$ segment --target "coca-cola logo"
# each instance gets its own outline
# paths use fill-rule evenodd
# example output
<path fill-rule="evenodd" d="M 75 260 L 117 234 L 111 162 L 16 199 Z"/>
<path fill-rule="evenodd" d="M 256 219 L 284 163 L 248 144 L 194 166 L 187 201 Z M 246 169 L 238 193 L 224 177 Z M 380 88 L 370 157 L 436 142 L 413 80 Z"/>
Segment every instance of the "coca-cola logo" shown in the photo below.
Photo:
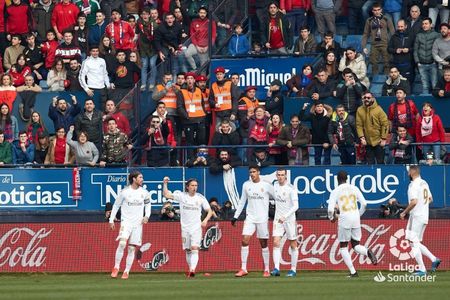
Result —
<path fill-rule="evenodd" d="M 339 252 L 339 241 L 337 238 L 337 234 L 327 234 L 327 233 L 319 235 L 312 233 L 308 235 L 304 233 L 302 224 L 297 224 L 298 236 L 298 246 L 300 259 L 297 261 L 308 263 L 313 265 L 318 264 L 326 265 L 326 261 L 328 261 L 334 265 L 340 264 L 343 260 Z M 365 224 L 361 224 L 362 229 L 368 233 L 368 237 L 362 245 L 374 252 L 379 262 L 384 258 L 384 252 L 385 244 L 379 242 L 379 239 L 388 232 L 391 226 L 386 227 L 383 223 L 374 228 Z M 366 256 L 361 256 L 352 249 L 350 251 L 353 262 L 359 257 L 359 265 L 370 264 L 370 260 Z M 284 235 L 281 241 L 282 250 L 285 246 L 289 247 L 288 252 L 290 255 L 291 250 L 288 243 L 286 243 L 287 239 Z M 291 263 L 290 258 L 286 260 L 282 256 L 281 260 L 281 264 L 288 265 Z M 323 256 L 327 254 L 330 256 L 328 260 Z"/>
<path fill-rule="evenodd" d="M 26 227 L 20 228 L 13 228 L 4 234 L 0 239 L 0 267 L 6 266 L 13 268 L 19 265 L 22 267 L 38 267 L 42 266 L 46 259 L 46 255 L 47 247 L 45 247 L 40 245 L 43 239 L 50 235 L 53 229 L 47 230 L 46 228 L 42 228 L 36 232 Z M 30 239 L 24 247 L 26 242 L 23 242 L 28 238 Z"/>
<path fill-rule="evenodd" d="M 406 234 L 404 229 L 400 229 L 397 231 L 390 237 L 389 244 L 390 249 L 389 250 L 392 255 L 396 257 L 400 260 L 402 261 L 407 260 L 414 257 L 412 249 L 408 240 L 404 239 L 406 238 Z"/>
<path fill-rule="evenodd" d="M 157 270 L 162 266 L 169 262 L 169 257 L 167 252 L 165 249 L 158 251 L 154 253 L 151 260 L 146 262 L 141 262 L 142 257 L 144 252 L 145 252 L 151 248 L 151 244 L 149 243 L 145 243 L 147 244 L 142 245 L 139 250 L 137 254 L 137 259 L 140 266 L 144 269 L 148 271 L 155 271 Z"/>
<path fill-rule="evenodd" d="M 201 242 L 200 250 L 208 250 L 209 248 L 220 240 L 222 236 L 222 232 L 220 228 L 218 223 L 215 224 L 207 229 Z"/>

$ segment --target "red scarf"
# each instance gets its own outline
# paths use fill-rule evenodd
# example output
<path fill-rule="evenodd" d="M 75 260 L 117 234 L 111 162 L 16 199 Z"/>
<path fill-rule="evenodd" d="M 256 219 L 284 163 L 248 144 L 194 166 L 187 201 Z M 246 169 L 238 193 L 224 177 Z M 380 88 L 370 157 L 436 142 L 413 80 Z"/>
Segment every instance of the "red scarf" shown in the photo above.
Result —
<path fill-rule="evenodd" d="M 249 133 L 249 138 L 253 138 L 255 141 L 260 142 L 266 142 L 267 140 L 267 131 L 264 125 L 264 119 L 255 119 L 255 125 L 251 129 Z"/>
<path fill-rule="evenodd" d="M 66 138 L 56 138 L 55 145 L 54 154 L 54 158 L 55 164 L 64 164 L 65 160 L 66 152 Z"/>
<path fill-rule="evenodd" d="M 164 138 L 162 134 L 160 129 L 156 129 L 154 133 L 153 132 L 153 137 L 149 140 L 148 149 L 151 149 L 152 145 L 152 138 L 155 144 L 155 145 L 160 146 L 164 146 L 165 144 Z"/>
<path fill-rule="evenodd" d="M 450 92 L 450 82 L 447 82 L 445 85 L 445 92 Z"/>

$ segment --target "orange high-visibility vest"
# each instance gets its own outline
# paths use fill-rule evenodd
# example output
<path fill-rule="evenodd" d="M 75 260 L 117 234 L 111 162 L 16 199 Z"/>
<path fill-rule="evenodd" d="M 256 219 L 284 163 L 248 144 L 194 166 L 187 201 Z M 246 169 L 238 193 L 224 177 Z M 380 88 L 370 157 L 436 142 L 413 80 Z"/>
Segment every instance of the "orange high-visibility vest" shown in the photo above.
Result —
<path fill-rule="evenodd" d="M 206 114 L 203 108 L 202 103 L 203 99 L 201 90 L 200 89 L 196 87 L 193 93 L 192 93 L 186 89 L 181 89 L 181 91 L 183 95 L 185 107 L 189 117 L 190 118 L 204 117 Z"/>
<path fill-rule="evenodd" d="M 164 97 L 159 100 L 166 104 L 166 108 L 176 109 L 177 107 L 177 97 L 174 91 L 173 90 L 169 90 Z M 156 87 L 157 91 L 160 92 L 165 89 L 165 86 L 161 85 L 163 84 L 158 84 Z"/>
<path fill-rule="evenodd" d="M 212 89 L 214 93 L 214 100 L 216 104 L 218 104 L 220 99 L 218 98 L 222 98 L 222 102 L 218 108 L 216 106 L 215 111 L 222 111 L 231 110 L 232 108 L 232 99 L 231 95 L 232 85 L 231 81 L 226 81 L 224 85 L 220 88 L 216 82 L 215 81 L 212 85 Z"/>
<path fill-rule="evenodd" d="M 250 100 L 248 97 L 245 96 L 240 99 L 241 100 L 242 100 L 246 103 L 244 104 L 239 103 L 238 110 L 244 110 L 255 109 L 259 106 L 259 102 L 256 98 L 255 101 Z"/>
<path fill-rule="evenodd" d="M 202 91 L 204 107 L 205 111 L 206 112 L 210 113 L 211 111 L 210 105 L 208 100 L 209 98 L 210 91 L 207 87 L 205 90 L 206 91 Z"/>

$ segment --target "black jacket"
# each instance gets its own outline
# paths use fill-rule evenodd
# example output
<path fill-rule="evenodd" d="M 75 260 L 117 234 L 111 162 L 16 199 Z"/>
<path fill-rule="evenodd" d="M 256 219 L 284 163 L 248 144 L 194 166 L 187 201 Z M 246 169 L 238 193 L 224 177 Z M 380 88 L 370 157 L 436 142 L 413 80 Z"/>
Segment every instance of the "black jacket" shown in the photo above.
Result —
<path fill-rule="evenodd" d="M 215 145 L 219 147 L 216 148 L 223 148 L 219 146 L 225 145 L 239 145 L 240 143 L 240 138 L 239 133 L 235 130 L 234 129 L 231 133 L 227 134 L 223 134 L 222 132 L 218 131 L 215 132 L 212 141 L 212 145 Z M 231 149 L 227 149 L 232 153 L 230 154 L 237 154 L 235 148 Z"/>
<path fill-rule="evenodd" d="M 388 51 L 392 56 L 392 63 L 396 65 L 403 64 L 413 64 L 413 58 L 412 53 L 414 49 L 414 39 L 409 36 L 408 31 L 402 34 L 397 31 L 390 39 L 388 45 Z M 403 53 L 397 54 L 397 48 L 407 48 L 409 49 L 408 53 Z"/>
<path fill-rule="evenodd" d="M 336 85 L 335 81 L 329 78 L 328 77 L 327 82 L 323 83 L 316 79 L 314 79 L 312 84 L 309 87 L 307 95 L 310 97 L 314 94 L 312 93 L 317 93 L 319 94 L 319 98 L 322 99 L 333 96 L 332 93 L 334 90 Z"/>
<path fill-rule="evenodd" d="M 336 136 L 338 146 L 352 146 L 356 143 L 357 139 L 356 126 L 355 121 L 355 117 L 349 114 L 347 114 L 344 120 L 340 120 L 336 113 L 333 113 L 332 117 L 329 123 L 328 130 L 328 134 L 329 140 L 331 144 L 336 144 L 336 140 L 335 140 L 334 136 Z M 339 135 L 339 129 L 340 125 L 342 128 L 342 136 Z"/>
<path fill-rule="evenodd" d="M 445 87 L 446 83 L 443 77 L 441 76 L 438 80 L 437 84 L 436 85 L 433 89 L 432 94 L 434 97 L 445 98 L 450 98 L 450 91 L 445 92 L 444 93 L 444 97 L 439 96 L 439 92 L 440 90 L 444 90 L 445 91 Z"/>
<path fill-rule="evenodd" d="M 344 82 L 339 83 L 336 89 L 336 98 L 340 98 L 340 103 L 344 105 L 346 111 L 351 114 L 355 114 L 357 109 L 361 104 L 361 98 L 363 93 L 366 89 L 366 87 L 358 81 L 357 81 L 354 86 L 346 86 Z M 356 76 L 353 77 L 356 78 Z"/>
<path fill-rule="evenodd" d="M 140 68 L 138 67 L 136 63 L 130 61 L 126 61 L 120 64 L 117 60 L 115 67 L 115 70 L 111 80 L 114 84 L 116 88 L 125 89 L 129 89 L 133 88 L 135 84 L 134 81 L 134 74 L 140 76 L 141 72 Z"/>
<path fill-rule="evenodd" d="M 240 159 L 236 156 L 231 154 L 231 156 L 228 161 L 223 161 L 218 158 L 213 158 L 210 164 L 209 170 L 211 174 L 219 174 L 223 172 L 223 166 L 227 164 L 234 168 L 234 167 L 241 166 L 242 164 Z"/>
<path fill-rule="evenodd" d="M 327 135 L 328 127 L 329 123 L 332 112 L 332 108 L 328 105 L 324 105 L 324 114 L 319 115 L 314 112 L 312 107 L 309 114 L 305 115 L 305 110 L 302 109 L 299 114 L 299 118 L 303 123 L 308 120 L 311 124 L 312 144 L 318 144 L 329 143 L 328 134 Z"/>
<path fill-rule="evenodd" d="M 279 25 L 282 29 L 282 35 L 285 48 L 291 48 L 293 43 L 293 34 L 290 22 L 285 15 L 280 12 L 278 12 L 276 17 Z M 262 33 L 263 33 L 261 37 L 262 39 L 261 41 L 264 46 L 270 39 L 270 17 L 268 14 L 264 20 L 264 23 Z"/>
<path fill-rule="evenodd" d="M 99 111 L 94 109 L 93 114 L 91 120 L 87 117 L 85 112 L 81 113 L 77 118 L 75 122 L 75 130 L 78 136 L 81 131 L 85 131 L 88 136 L 88 140 L 96 144 L 102 143 L 103 137 L 103 125 L 102 118 L 103 114 Z"/>
<path fill-rule="evenodd" d="M 266 98 L 265 102 L 265 106 L 266 110 L 271 114 L 269 115 L 277 114 L 281 116 L 283 115 L 283 96 L 280 89 L 279 91 L 272 92 L 271 96 Z"/>
<path fill-rule="evenodd" d="M 183 30 L 179 23 L 175 22 L 173 26 L 168 26 L 166 22 L 159 25 L 155 31 L 155 37 L 153 43 L 156 51 L 163 51 L 161 50 L 167 51 L 169 46 L 177 50 L 180 43 L 181 43 Z"/>
<path fill-rule="evenodd" d="M 157 145 L 154 140 L 153 136 L 149 136 L 148 132 L 148 128 L 146 129 L 144 134 L 141 137 L 141 144 L 146 148 L 148 147 L 149 139 L 151 142 L 151 148 L 147 152 L 147 166 L 152 167 L 158 167 L 167 166 L 169 163 L 169 149 L 158 149 L 152 147 L 161 146 L 167 146 L 167 138 L 169 134 L 169 129 L 166 121 L 161 124 L 161 133 L 164 140 L 164 145 Z"/>

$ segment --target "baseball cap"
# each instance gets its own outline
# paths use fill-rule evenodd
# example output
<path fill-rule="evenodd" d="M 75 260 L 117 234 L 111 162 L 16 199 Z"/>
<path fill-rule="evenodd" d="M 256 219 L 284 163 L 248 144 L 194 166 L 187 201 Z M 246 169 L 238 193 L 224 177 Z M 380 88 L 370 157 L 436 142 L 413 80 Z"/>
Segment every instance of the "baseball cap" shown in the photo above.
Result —
<path fill-rule="evenodd" d="M 207 81 L 207 77 L 204 75 L 198 75 L 196 79 L 196 81 Z"/>
<path fill-rule="evenodd" d="M 217 72 L 225 73 L 225 71 L 224 67 L 216 67 L 214 71 L 214 73 L 219 73 Z"/>
<path fill-rule="evenodd" d="M 192 72 L 188 72 L 185 74 L 185 78 L 190 77 L 188 76 L 192 76 L 195 80 L 197 77 L 196 73 Z"/>
<path fill-rule="evenodd" d="M 253 86 L 248 86 L 245 90 L 245 92 L 247 92 L 251 90 L 257 90 L 257 87 Z"/>
<path fill-rule="evenodd" d="M 276 79 L 274 80 L 269 84 L 272 86 L 276 85 L 281 87 L 282 86 L 282 82 L 280 80 Z"/>

